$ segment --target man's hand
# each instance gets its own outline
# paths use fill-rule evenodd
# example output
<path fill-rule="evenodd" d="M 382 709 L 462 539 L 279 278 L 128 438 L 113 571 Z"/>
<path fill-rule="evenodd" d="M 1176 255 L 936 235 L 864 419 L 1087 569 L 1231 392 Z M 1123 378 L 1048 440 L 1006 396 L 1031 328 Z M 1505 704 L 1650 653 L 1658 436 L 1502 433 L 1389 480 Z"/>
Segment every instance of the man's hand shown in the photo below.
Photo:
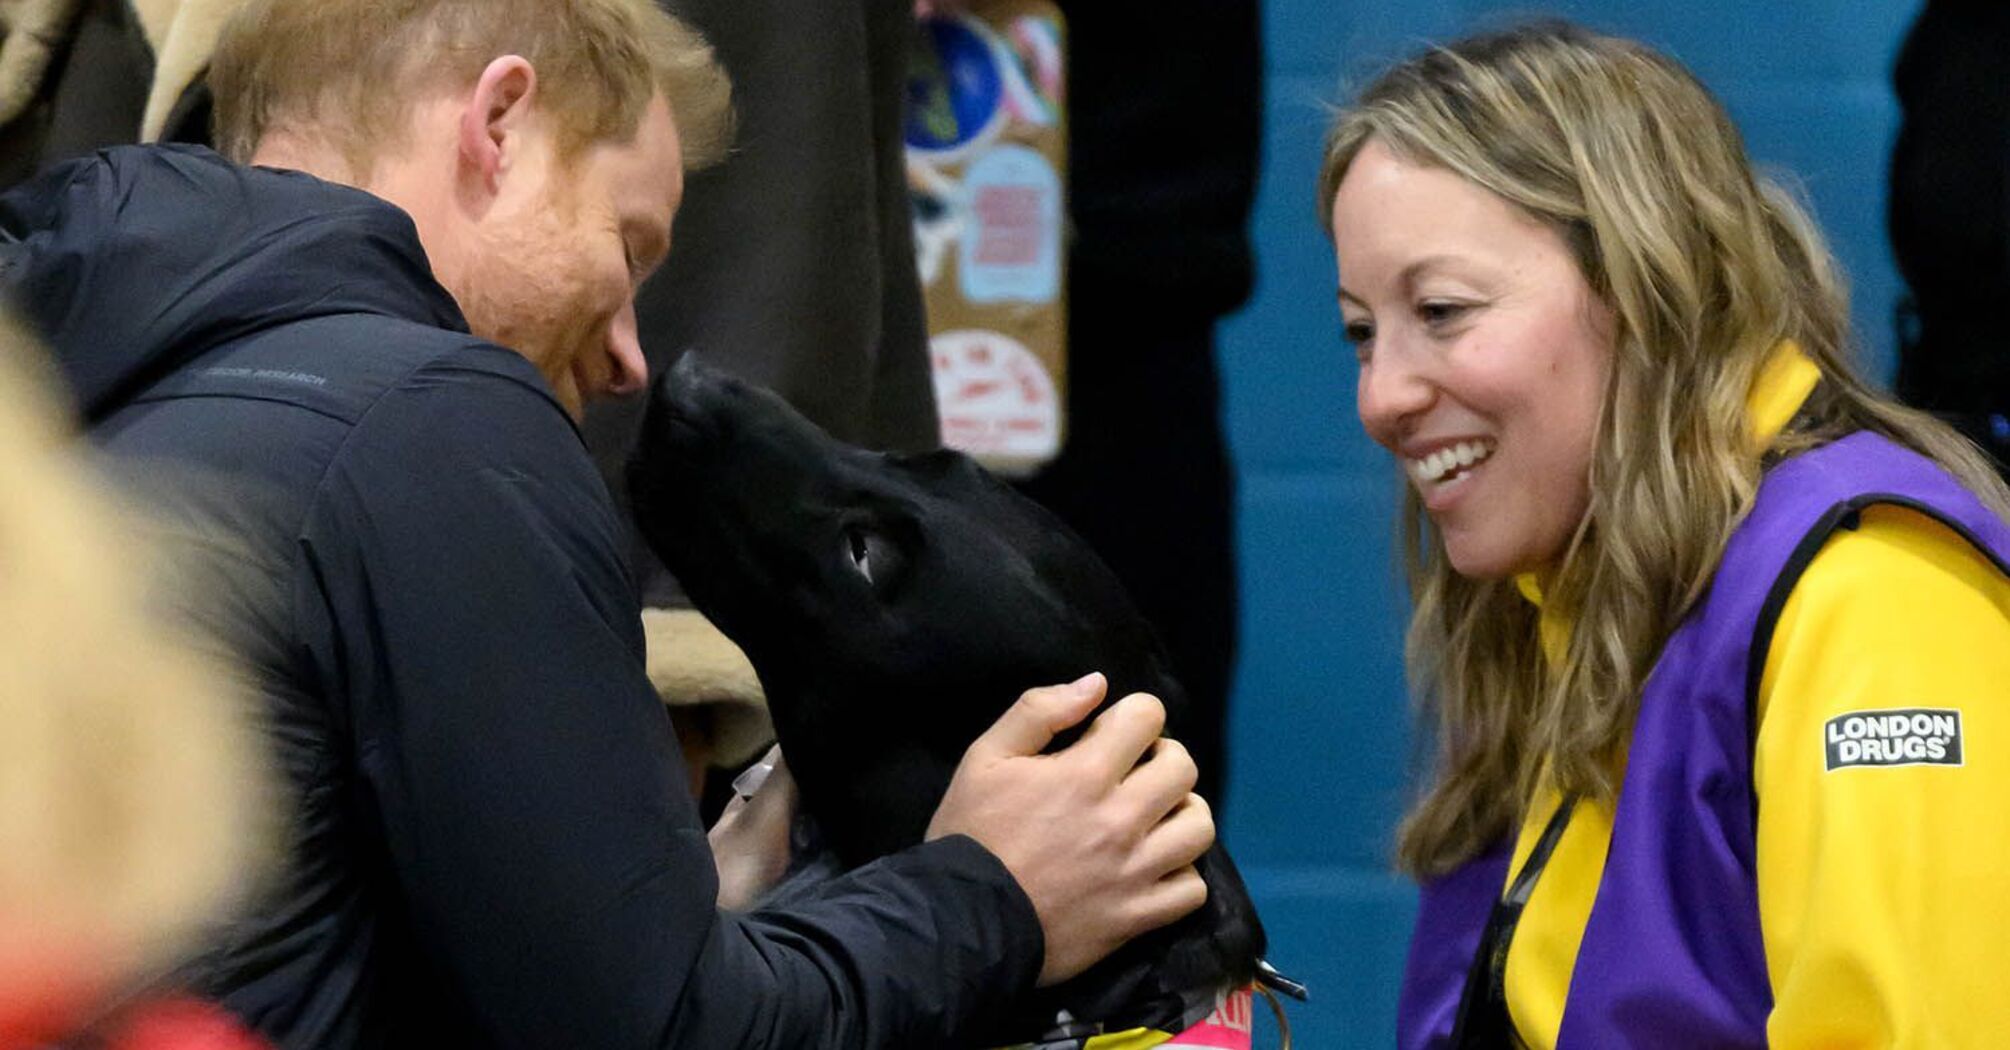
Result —
<path fill-rule="evenodd" d="M 1102 714 L 1075 744 L 1050 756 L 1039 753 L 1057 734 L 1077 724 L 1100 702 L 1108 683 L 1097 673 L 1070 685 L 1030 690 L 968 749 L 927 832 L 928 840 L 959 833 L 970 836 L 999 857 L 1032 901 L 1045 933 L 1046 955 L 1039 982 L 1044 987 L 1076 975 L 1131 938 L 1187 915 L 1206 901 L 1206 886 L 1192 865 L 1214 841 L 1214 826 L 1207 804 L 1192 792 L 1198 770 L 1181 744 L 1160 737 L 1166 716 L 1160 700 L 1145 694 L 1128 695 Z"/>
<path fill-rule="evenodd" d="M 730 910 L 745 910 L 782 878 L 790 861 L 791 828 L 798 800 L 797 789 L 777 744 L 762 761 L 771 767 L 750 795 L 735 795 L 708 834 L 719 878 L 718 907 Z"/>

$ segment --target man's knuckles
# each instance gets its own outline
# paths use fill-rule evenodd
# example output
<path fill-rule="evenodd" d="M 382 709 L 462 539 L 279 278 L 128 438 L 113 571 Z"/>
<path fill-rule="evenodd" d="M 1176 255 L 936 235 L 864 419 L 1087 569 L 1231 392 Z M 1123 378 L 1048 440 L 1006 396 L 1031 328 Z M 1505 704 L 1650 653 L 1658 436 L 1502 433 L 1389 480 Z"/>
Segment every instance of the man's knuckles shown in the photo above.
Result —
<path fill-rule="evenodd" d="M 1217 831 L 1209 805 L 1200 795 L 1189 793 L 1187 802 L 1159 827 L 1165 836 L 1166 846 L 1179 863 L 1190 863 L 1196 860 L 1214 844 Z"/>
<path fill-rule="evenodd" d="M 1178 786 L 1179 794 L 1189 793 L 1198 782 L 1198 767 L 1189 750 L 1178 740 L 1168 737 L 1161 737 L 1147 758 L 1148 764 L 1167 782 Z"/>
<path fill-rule="evenodd" d="M 1158 738 L 1164 731 L 1167 715 L 1162 701 L 1152 694 L 1139 692 L 1130 694 L 1120 699 L 1111 710 L 1131 733 L 1143 739 Z"/>
<path fill-rule="evenodd" d="M 1067 751 L 1102 766 L 1122 762 L 1120 772 L 1136 762 L 1164 729 L 1165 715 L 1162 703 L 1150 694 L 1134 693 L 1121 698 L 1095 719 L 1079 742 Z"/>

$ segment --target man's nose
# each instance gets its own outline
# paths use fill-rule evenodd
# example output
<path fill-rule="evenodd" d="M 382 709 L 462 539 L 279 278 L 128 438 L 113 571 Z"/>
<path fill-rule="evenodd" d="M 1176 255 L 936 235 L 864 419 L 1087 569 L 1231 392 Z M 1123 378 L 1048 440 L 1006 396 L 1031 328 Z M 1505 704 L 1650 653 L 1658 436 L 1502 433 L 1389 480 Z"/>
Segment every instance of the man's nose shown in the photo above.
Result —
<path fill-rule="evenodd" d="M 610 328 L 607 349 L 612 366 L 608 377 L 607 392 L 616 395 L 630 394 L 643 389 L 648 382 L 648 366 L 640 345 L 635 308 L 632 298 L 617 316 Z"/>

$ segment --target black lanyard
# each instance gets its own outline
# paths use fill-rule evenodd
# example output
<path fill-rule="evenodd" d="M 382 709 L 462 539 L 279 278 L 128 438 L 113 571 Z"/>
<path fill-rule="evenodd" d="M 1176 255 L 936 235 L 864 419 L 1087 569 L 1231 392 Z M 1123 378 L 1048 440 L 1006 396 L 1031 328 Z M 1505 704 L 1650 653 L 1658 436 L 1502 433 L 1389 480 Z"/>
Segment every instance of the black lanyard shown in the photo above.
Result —
<path fill-rule="evenodd" d="M 1516 1034 L 1507 1009 L 1504 984 L 1508 953 L 1520 918 L 1573 813 L 1577 795 L 1565 795 L 1505 894 L 1494 905 L 1467 977 L 1461 997 L 1451 1045 L 1462 1050 L 1492 1050 L 1503 1047 L 1518 1048 L 1524 1045 Z"/>

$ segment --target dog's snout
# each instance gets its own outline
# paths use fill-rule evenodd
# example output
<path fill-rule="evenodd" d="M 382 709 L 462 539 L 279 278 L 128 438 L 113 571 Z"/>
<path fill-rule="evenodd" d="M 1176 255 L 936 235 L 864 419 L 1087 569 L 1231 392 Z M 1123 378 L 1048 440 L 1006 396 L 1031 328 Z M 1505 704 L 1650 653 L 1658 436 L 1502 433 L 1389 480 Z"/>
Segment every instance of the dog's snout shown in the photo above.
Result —
<path fill-rule="evenodd" d="M 701 432 L 713 432 L 731 420 L 739 382 L 700 360 L 694 352 L 683 353 L 665 374 L 657 390 L 660 406 L 676 429 Z"/>
<path fill-rule="evenodd" d="M 662 385 L 663 400 L 681 411 L 700 407 L 709 397 L 709 388 L 717 386 L 717 374 L 693 353 L 687 351 L 681 355 L 665 375 Z"/>

